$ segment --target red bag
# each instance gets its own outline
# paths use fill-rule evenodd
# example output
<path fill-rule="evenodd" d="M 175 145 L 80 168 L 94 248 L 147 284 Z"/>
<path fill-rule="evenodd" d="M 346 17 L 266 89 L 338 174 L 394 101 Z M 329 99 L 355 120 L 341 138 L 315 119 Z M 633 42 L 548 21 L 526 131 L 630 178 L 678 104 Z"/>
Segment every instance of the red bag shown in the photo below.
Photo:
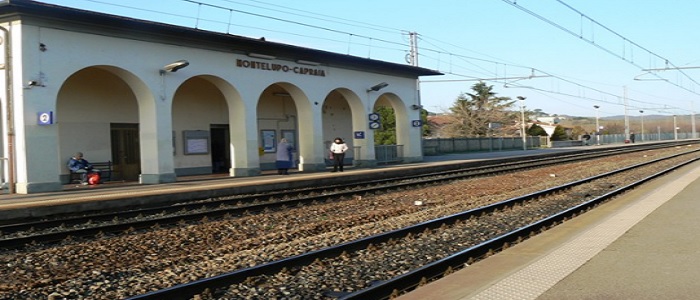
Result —
<path fill-rule="evenodd" d="M 332 160 L 334 159 L 334 155 L 333 152 L 329 152 L 330 154 L 329 155 L 329 159 Z"/>
<path fill-rule="evenodd" d="M 99 173 L 91 173 L 87 174 L 87 181 L 89 185 L 95 185 L 100 183 L 101 178 Z"/>

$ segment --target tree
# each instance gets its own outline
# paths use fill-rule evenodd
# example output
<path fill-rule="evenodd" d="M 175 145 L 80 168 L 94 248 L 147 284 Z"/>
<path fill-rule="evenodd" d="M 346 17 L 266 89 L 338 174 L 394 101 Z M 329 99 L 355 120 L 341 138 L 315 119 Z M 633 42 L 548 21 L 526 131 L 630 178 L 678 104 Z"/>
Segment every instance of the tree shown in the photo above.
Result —
<path fill-rule="evenodd" d="M 532 112 L 532 114 L 536 117 L 548 116 L 549 115 L 541 110 L 543 109 L 534 109 Z"/>
<path fill-rule="evenodd" d="M 557 125 L 555 128 L 553 134 L 552 132 L 551 140 L 554 141 L 561 141 L 568 140 L 569 138 L 565 130 L 561 125 Z"/>
<path fill-rule="evenodd" d="M 533 124 L 527 131 L 527 135 L 532 136 L 548 136 L 547 132 L 540 126 L 536 124 Z"/>
<path fill-rule="evenodd" d="M 394 110 L 391 107 L 379 106 L 374 111 L 380 115 L 380 120 L 381 128 L 374 130 L 375 145 L 396 145 L 396 122 Z M 422 136 L 429 136 L 431 133 L 431 128 L 427 121 L 428 111 L 422 108 L 420 112 L 420 117 L 422 124 L 421 131 L 422 129 Z"/>
<path fill-rule="evenodd" d="M 572 134 L 573 137 L 578 137 L 587 134 L 587 133 L 583 127 L 578 125 L 573 127 Z"/>
<path fill-rule="evenodd" d="M 374 129 L 374 137 L 376 145 L 396 145 L 396 123 L 395 116 L 393 108 L 389 107 L 381 106 L 375 107 L 375 112 L 380 115 L 380 119 L 381 129 Z"/>
<path fill-rule="evenodd" d="M 450 115 L 451 122 L 443 128 L 443 135 L 453 137 L 485 136 L 490 133 L 488 123 L 495 123 L 510 124 L 517 119 L 517 114 L 509 110 L 515 102 L 508 97 L 497 97 L 495 92 L 493 92 L 493 86 L 489 86 L 482 82 L 478 82 L 472 86 L 473 93 L 463 93 L 458 96 L 450 110 Z"/>
<path fill-rule="evenodd" d="M 421 109 L 420 112 L 420 116 L 422 127 L 422 137 L 430 136 L 432 132 L 431 127 L 428 123 L 428 121 L 427 117 L 429 113 L 426 109 Z"/>

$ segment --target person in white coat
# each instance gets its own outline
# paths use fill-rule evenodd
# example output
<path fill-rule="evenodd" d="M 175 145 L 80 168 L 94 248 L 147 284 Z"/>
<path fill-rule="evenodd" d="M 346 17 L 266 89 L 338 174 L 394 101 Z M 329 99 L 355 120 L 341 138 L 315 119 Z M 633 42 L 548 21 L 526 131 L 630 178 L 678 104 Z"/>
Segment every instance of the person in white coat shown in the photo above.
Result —
<path fill-rule="evenodd" d="M 289 175 L 288 171 L 293 165 L 293 148 L 288 142 L 286 138 L 282 138 L 278 144 L 276 154 L 276 166 L 278 170 L 278 174 L 283 175 Z"/>
<path fill-rule="evenodd" d="M 334 165 L 332 173 L 338 171 L 343 172 L 343 164 L 345 153 L 348 149 L 347 145 L 343 141 L 341 138 L 337 137 L 331 145 L 330 147 L 330 151 L 333 156 Z"/>

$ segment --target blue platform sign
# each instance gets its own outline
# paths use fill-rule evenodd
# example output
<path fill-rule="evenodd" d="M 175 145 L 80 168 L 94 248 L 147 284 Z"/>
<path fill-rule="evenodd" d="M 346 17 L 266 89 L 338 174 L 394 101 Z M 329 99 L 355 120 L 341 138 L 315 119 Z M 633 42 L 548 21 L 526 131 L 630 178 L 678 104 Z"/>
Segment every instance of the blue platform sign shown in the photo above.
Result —
<path fill-rule="evenodd" d="M 355 131 L 354 134 L 354 138 L 357 139 L 364 139 L 365 137 L 365 132 L 363 131 Z"/>
<path fill-rule="evenodd" d="M 53 112 L 49 111 L 50 112 L 39 112 L 38 115 L 38 125 L 50 125 L 54 123 L 53 116 Z"/>
<path fill-rule="evenodd" d="M 420 120 L 412 120 L 412 126 L 415 127 L 421 127 L 422 125 L 422 121 Z"/>

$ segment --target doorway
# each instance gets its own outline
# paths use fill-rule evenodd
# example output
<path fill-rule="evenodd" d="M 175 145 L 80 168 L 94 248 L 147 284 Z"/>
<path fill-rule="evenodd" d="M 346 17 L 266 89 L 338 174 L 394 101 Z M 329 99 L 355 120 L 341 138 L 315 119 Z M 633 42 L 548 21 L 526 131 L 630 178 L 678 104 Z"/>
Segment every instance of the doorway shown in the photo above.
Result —
<path fill-rule="evenodd" d="M 230 152 L 229 124 L 211 124 L 210 129 L 211 151 L 212 173 L 228 173 L 231 166 L 230 163 L 231 159 Z"/>
<path fill-rule="evenodd" d="M 114 171 L 113 180 L 137 181 L 141 172 L 140 167 L 140 154 L 139 131 L 139 124 L 111 123 L 111 135 L 112 159 Z"/>

